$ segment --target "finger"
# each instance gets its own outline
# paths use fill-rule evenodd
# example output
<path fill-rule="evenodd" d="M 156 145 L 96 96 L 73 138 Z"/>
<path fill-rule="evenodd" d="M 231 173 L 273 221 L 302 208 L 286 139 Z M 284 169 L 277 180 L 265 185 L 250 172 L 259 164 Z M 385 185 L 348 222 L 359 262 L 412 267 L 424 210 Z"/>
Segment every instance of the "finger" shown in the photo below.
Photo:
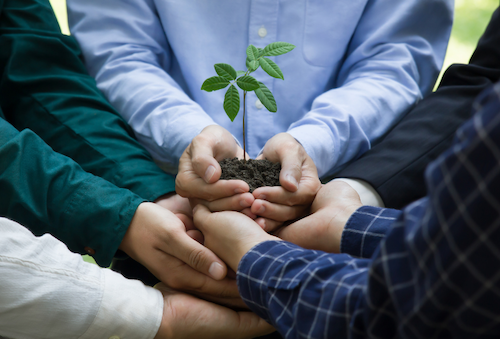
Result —
<path fill-rule="evenodd" d="M 253 220 L 255 220 L 257 218 L 257 214 L 256 216 L 255 214 L 251 212 L 251 208 L 246 208 L 240 211 L 240 212 L 244 214 Z"/>
<path fill-rule="evenodd" d="M 193 218 L 181 213 L 176 213 L 175 216 L 180 219 L 183 223 L 186 229 L 186 230 L 190 230 L 195 229 L 194 224 L 192 219 Z"/>
<path fill-rule="evenodd" d="M 219 280 L 215 280 L 210 277 L 191 268 L 185 262 L 158 249 L 158 256 L 161 258 L 152 266 L 148 267 L 153 274 L 160 280 L 172 288 L 192 293 L 194 292 L 201 293 L 224 299 L 232 299 L 240 297 L 235 280 L 226 278 Z"/>
<path fill-rule="evenodd" d="M 248 309 L 248 307 L 241 298 L 242 297 L 233 297 L 231 298 L 219 297 L 204 293 L 195 291 L 193 291 L 189 293 L 202 299 L 222 305 L 228 306 L 232 308 L 243 309 Z"/>
<path fill-rule="evenodd" d="M 314 190 L 309 189 L 308 185 L 301 185 L 296 192 L 291 192 L 286 190 L 282 187 L 277 186 L 273 187 L 266 186 L 264 187 L 260 187 L 253 191 L 253 196 L 257 199 L 266 200 L 270 202 L 285 205 L 291 206 L 296 205 L 306 205 L 311 203 L 314 199 L 314 197 L 319 188 L 314 188 Z"/>
<path fill-rule="evenodd" d="M 223 211 L 240 211 L 251 206 L 255 199 L 251 193 L 244 193 L 242 194 L 238 194 L 231 197 L 223 198 L 212 201 L 209 201 L 197 199 L 193 199 L 191 203 L 197 204 L 201 204 L 207 207 L 210 211 L 214 212 Z"/>
<path fill-rule="evenodd" d="M 212 201 L 242 193 L 249 192 L 249 188 L 248 184 L 241 180 L 220 180 L 213 184 L 207 184 L 200 178 L 186 175 L 185 173 L 179 173 L 176 179 L 176 192 L 183 197 L 205 199 L 203 200 Z"/>
<path fill-rule="evenodd" d="M 197 241 L 198 242 L 203 245 L 204 243 L 204 238 L 202 233 L 198 230 L 188 230 L 186 233 L 193 239 Z"/>
<path fill-rule="evenodd" d="M 288 220 L 292 220 L 297 218 L 303 216 L 309 205 L 299 205 L 291 206 L 272 203 L 266 200 L 256 199 L 251 207 L 251 212 L 261 217 L 274 220 L 283 222 Z"/>
<path fill-rule="evenodd" d="M 191 159 L 195 173 L 205 180 L 206 183 L 215 183 L 220 177 L 221 173 L 221 169 L 218 161 L 236 156 L 237 152 L 237 144 L 233 137 L 226 131 L 219 127 L 204 131 L 194 138 L 190 147 Z"/>
<path fill-rule="evenodd" d="M 184 262 L 197 271 L 208 275 L 216 280 L 221 280 L 226 276 L 227 270 L 225 263 L 221 260 L 211 251 L 190 237 L 186 233 L 180 232 L 176 232 L 172 240 L 164 250 L 165 252 L 174 256 Z"/>

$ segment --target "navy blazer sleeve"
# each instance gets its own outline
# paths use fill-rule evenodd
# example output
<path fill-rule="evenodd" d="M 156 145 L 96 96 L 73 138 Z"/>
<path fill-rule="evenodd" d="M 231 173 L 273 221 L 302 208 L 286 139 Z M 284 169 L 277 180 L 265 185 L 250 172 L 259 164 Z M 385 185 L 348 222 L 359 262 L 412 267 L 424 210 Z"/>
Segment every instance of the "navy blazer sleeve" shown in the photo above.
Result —
<path fill-rule="evenodd" d="M 409 203 L 420 198 L 426 194 L 426 186 L 424 180 L 424 171 L 427 165 L 451 145 L 454 133 L 460 125 L 470 118 L 474 99 L 485 89 L 500 80 L 500 10 L 497 8 L 468 65 L 451 65 L 444 75 L 438 90 L 425 98 L 413 109 L 377 144 L 360 158 L 336 174 L 336 177 L 353 178 L 361 179 L 369 183 L 377 190 L 387 207 L 400 209 Z"/>

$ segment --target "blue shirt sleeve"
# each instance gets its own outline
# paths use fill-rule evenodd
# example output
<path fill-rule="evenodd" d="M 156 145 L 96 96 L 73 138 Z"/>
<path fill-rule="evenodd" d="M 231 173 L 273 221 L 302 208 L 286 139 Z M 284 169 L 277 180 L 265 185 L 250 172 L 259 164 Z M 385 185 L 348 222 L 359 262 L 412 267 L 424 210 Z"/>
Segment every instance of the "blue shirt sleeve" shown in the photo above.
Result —
<path fill-rule="evenodd" d="M 401 211 L 370 206 L 363 206 L 353 213 L 347 222 L 342 235 L 340 249 L 341 253 L 345 253 L 357 257 L 366 258 L 370 258 L 382 240 L 386 235 L 390 229 L 391 225 L 397 218 L 400 215 Z"/>
<path fill-rule="evenodd" d="M 230 64 L 238 70 L 245 70 L 245 51 L 249 43 L 261 48 L 274 41 L 285 41 L 298 46 L 289 54 L 270 58 L 282 68 L 285 80 L 275 79 L 258 70 L 254 75 L 272 91 L 279 110 L 275 115 L 262 108 L 253 92 L 246 95 L 247 151 L 252 158 L 256 157 L 270 138 L 281 132 L 288 132 L 302 144 L 317 166 L 319 175 L 323 177 L 364 152 L 382 135 L 417 101 L 430 92 L 443 62 L 452 24 L 453 0 L 380 0 L 283 2 L 275 0 L 256 0 L 243 4 L 227 0 L 212 2 L 197 0 L 180 2 L 160 0 L 68 0 L 68 15 L 71 31 L 81 45 L 87 67 L 102 91 L 133 128 L 138 139 L 158 161 L 174 166 L 191 140 L 207 125 L 217 124 L 228 130 L 242 143 L 242 113 L 231 123 L 222 108 L 225 90 L 209 93 L 199 90 L 205 79 L 216 74 L 212 65 L 222 62 Z"/>
<path fill-rule="evenodd" d="M 390 227 L 390 231 L 375 251 L 371 259 L 354 258 L 346 254 L 334 254 L 304 249 L 286 242 L 270 241 L 258 244 L 242 258 L 237 272 L 238 285 L 242 298 L 252 310 L 271 323 L 286 338 L 500 338 L 500 294 L 498 288 L 500 281 L 500 145 L 500 83 L 494 89 L 484 94 L 475 104 L 477 114 L 457 131 L 454 145 L 427 167 L 426 176 L 429 195 L 407 206 Z"/>

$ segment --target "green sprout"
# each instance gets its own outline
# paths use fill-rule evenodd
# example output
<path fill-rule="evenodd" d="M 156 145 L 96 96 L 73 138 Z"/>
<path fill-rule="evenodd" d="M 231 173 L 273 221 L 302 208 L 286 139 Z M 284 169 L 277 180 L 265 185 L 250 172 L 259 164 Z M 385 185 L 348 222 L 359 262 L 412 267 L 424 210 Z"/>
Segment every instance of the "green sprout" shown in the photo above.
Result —
<path fill-rule="evenodd" d="M 203 82 L 201 89 L 210 92 L 229 87 L 225 95 L 223 106 L 226 113 L 232 122 L 235 120 L 240 108 L 240 96 L 237 87 L 243 90 L 243 140 L 244 160 L 246 161 L 245 115 L 246 93 L 253 90 L 263 105 L 271 112 L 277 112 L 277 107 L 276 102 L 272 93 L 263 83 L 258 81 L 253 77 L 249 75 L 260 67 L 268 74 L 273 77 L 284 80 L 283 73 L 277 64 L 265 56 L 278 56 L 292 51 L 295 47 L 293 44 L 282 42 L 275 42 L 268 45 L 264 49 L 249 45 L 246 51 L 247 56 L 246 61 L 247 71 L 236 71 L 231 65 L 223 63 L 218 63 L 214 65 L 215 70 L 218 76 L 214 76 L 207 79 Z"/>

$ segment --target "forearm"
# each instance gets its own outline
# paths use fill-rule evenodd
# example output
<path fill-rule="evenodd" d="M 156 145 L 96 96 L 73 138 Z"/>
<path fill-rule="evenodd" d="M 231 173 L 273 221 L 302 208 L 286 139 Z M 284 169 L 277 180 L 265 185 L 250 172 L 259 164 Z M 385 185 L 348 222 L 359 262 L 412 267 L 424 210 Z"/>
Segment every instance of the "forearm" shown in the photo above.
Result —
<path fill-rule="evenodd" d="M 36 234 L 51 233 L 66 244 L 71 250 L 80 253 L 91 253 L 100 265 L 108 266 L 120 243 L 135 213 L 137 206 L 144 200 L 127 190 L 120 189 L 105 180 L 85 172 L 70 159 L 55 152 L 31 131 L 27 130 L 20 133 L 0 118 L 0 157 L 2 161 L 0 167 L 0 215 L 6 216 L 20 222 Z"/>
<path fill-rule="evenodd" d="M 147 200 L 153 200 L 164 194 L 174 191 L 174 180 L 159 169 L 153 162 L 146 150 L 134 139 L 133 132 L 105 99 L 96 87 L 95 82 L 87 73 L 81 60 L 80 50 L 74 38 L 61 34 L 48 0 L 32 0 L 30 6 L 17 1 L 7 0 L 3 4 L 0 28 L 6 34 L 0 43 L 0 47 L 4 52 L 0 58 L 0 67 L 3 71 L 0 87 L 0 105 L 8 113 L 7 120 L 19 130 L 30 128 L 55 150 L 72 158 L 86 171 L 101 177 L 120 187 L 129 189 Z"/>
<path fill-rule="evenodd" d="M 15 338 L 21 337 L 63 339 L 63 338 L 106 339 L 114 335 L 124 339 L 144 339 L 153 338 L 159 328 L 163 307 L 163 300 L 159 291 L 145 286 L 138 281 L 128 280 L 116 273 L 82 261 L 81 256 L 72 253 L 60 242 L 48 234 L 37 238 L 21 225 L 0 217 L 0 275 L 2 279 L 0 290 L 0 335 Z"/>
<path fill-rule="evenodd" d="M 354 324 L 353 315 L 362 311 L 361 304 L 370 261 L 362 259 L 354 259 L 347 255 L 337 255 L 316 251 L 306 250 L 287 242 L 269 241 L 257 245 L 242 258 L 238 270 L 238 285 L 242 298 L 251 309 L 261 317 L 268 321 L 286 338 L 321 338 L 348 337 Z"/>

